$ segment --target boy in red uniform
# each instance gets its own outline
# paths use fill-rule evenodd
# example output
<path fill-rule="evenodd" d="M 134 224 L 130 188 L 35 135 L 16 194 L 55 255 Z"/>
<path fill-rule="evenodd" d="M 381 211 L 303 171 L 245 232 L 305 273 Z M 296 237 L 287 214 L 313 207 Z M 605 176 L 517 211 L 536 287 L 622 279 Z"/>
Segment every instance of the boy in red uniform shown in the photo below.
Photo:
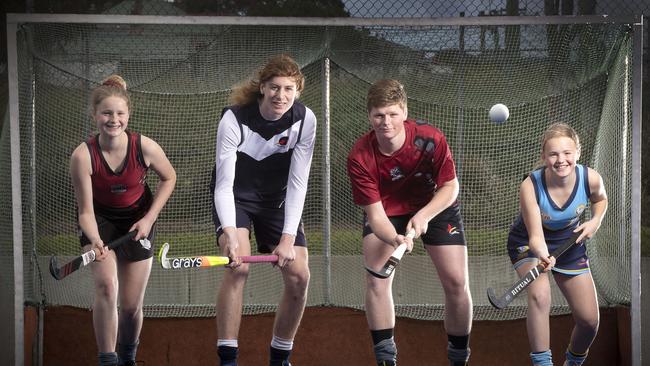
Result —
<path fill-rule="evenodd" d="M 468 345 L 472 318 L 472 301 L 469 287 L 466 244 L 458 197 L 459 185 L 451 152 L 441 131 L 423 121 L 407 120 L 407 96 L 401 83 L 396 80 L 379 80 L 369 88 L 367 100 L 368 115 L 372 130 L 357 140 L 348 157 L 347 167 L 352 186 L 354 202 L 364 209 L 363 250 L 365 264 L 370 268 L 380 268 L 395 248 L 405 242 L 411 251 L 413 244 L 412 239 L 401 234 L 414 230 L 416 238 L 420 237 L 436 268 L 445 293 L 445 326 L 448 336 L 448 358 L 451 365 L 467 365 L 470 352 Z M 392 293 L 392 277 L 381 279 L 367 273 L 365 303 L 367 320 L 371 331 L 376 359 L 379 365 L 396 365 L 397 351 L 393 336 L 395 317 Z"/>

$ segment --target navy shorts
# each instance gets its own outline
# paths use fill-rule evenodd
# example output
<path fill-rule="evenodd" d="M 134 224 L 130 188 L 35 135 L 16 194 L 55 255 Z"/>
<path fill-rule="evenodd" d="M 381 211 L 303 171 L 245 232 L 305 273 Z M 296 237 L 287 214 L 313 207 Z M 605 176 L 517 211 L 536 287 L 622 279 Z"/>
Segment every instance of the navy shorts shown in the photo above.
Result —
<path fill-rule="evenodd" d="M 258 253 L 271 253 L 275 246 L 279 243 L 284 226 L 284 207 L 281 205 L 274 205 L 271 207 L 255 202 L 248 202 L 235 200 L 236 216 L 236 228 L 247 228 L 251 234 L 254 230 Z M 299 223 L 295 239 L 294 246 L 307 247 L 302 221 Z M 223 232 L 213 201 L 212 210 L 213 221 L 216 229 L 217 239 Z"/>
<path fill-rule="evenodd" d="M 105 245 L 127 234 L 132 225 L 139 220 L 110 220 L 100 215 L 95 215 L 100 237 Z M 133 262 L 144 260 L 153 257 L 153 244 L 148 249 L 143 247 L 139 241 L 131 240 L 114 249 L 118 259 Z M 80 230 L 80 243 L 82 247 L 91 243 L 87 236 Z M 156 224 L 154 223 L 148 236 L 149 242 L 154 243 Z"/>
<path fill-rule="evenodd" d="M 460 204 L 455 204 L 444 210 L 430 221 L 428 224 L 427 232 L 420 237 L 425 245 L 461 245 L 466 246 L 466 241 L 464 233 L 464 227 L 460 211 Z M 413 215 L 412 213 L 407 215 L 391 216 L 389 219 L 398 233 L 405 234 L 406 226 Z M 363 231 L 363 238 L 373 231 L 372 230 L 367 220 L 367 216 L 364 214 Z"/>
<path fill-rule="evenodd" d="M 586 251 L 586 247 L 584 241 L 573 246 L 557 259 L 552 271 L 567 275 L 578 275 L 590 271 L 589 260 Z M 535 262 L 539 259 L 530 250 L 528 244 L 528 233 L 523 230 L 516 230 L 514 227 L 510 232 L 508 238 L 508 254 L 515 269 L 527 262 Z M 572 236 L 573 227 L 563 230 L 554 232 L 544 231 L 545 239 L 549 253 L 552 253 L 555 249 L 563 244 L 566 240 Z"/>

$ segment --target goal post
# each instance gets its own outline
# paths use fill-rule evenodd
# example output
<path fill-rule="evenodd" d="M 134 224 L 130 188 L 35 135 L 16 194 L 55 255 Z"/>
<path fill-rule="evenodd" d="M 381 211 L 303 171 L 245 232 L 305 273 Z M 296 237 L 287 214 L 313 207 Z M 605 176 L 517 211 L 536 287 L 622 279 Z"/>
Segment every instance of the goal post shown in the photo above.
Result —
<path fill-rule="evenodd" d="M 507 230 L 518 211 L 518 183 L 537 164 L 540 134 L 551 122 L 564 121 L 578 130 L 583 146 L 581 162 L 601 172 L 610 198 L 610 208 L 599 233 L 587 244 L 601 306 L 630 305 L 633 358 L 640 360 L 640 254 L 642 18 L 590 16 L 436 18 L 400 19 L 231 17 L 9 14 L 7 18 L 9 69 L 9 124 L 0 137 L 0 166 L 12 175 L 0 192 L 0 206 L 12 208 L 11 219 L 0 219 L 0 257 L 12 264 L 12 276 L 2 278 L 3 299 L 12 298 L 13 355 L 22 358 L 23 303 L 29 302 L 86 307 L 91 306 L 92 278 L 85 270 L 57 283 L 46 272 L 48 257 L 79 255 L 73 190 L 67 173 L 70 152 L 95 131 L 87 111 L 88 92 L 105 77 L 115 72 L 126 78 L 133 106 L 129 127 L 159 142 L 177 171 L 177 188 L 159 218 L 157 245 L 169 240 L 176 255 L 216 254 L 208 191 L 218 120 L 232 86 L 249 78 L 271 54 L 289 53 L 298 61 L 307 79 L 300 99 L 317 114 L 318 135 L 303 218 L 310 252 L 311 282 L 307 306 L 328 305 L 363 309 L 364 274 L 361 253 L 361 209 L 353 205 L 344 162 L 353 142 L 369 128 L 364 100 L 370 83 L 381 78 L 397 78 L 404 83 L 409 99 L 409 117 L 430 121 L 445 132 L 457 164 L 462 212 L 468 241 L 470 280 L 476 320 L 505 320 L 525 317 L 526 305 L 523 297 L 501 312 L 490 307 L 484 289 L 508 285 L 516 279 L 505 250 Z M 145 315 L 152 317 L 213 316 L 216 292 L 223 270 L 215 269 L 166 272 L 155 262 L 145 297 Z M 413 253 L 404 257 L 395 275 L 394 292 L 397 315 L 420 319 L 443 319 L 444 296 L 429 257 L 418 243 Z M 251 273 L 245 292 L 245 312 L 250 314 L 274 311 L 282 286 L 274 268 L 258 265 Z M 497 125 L 488 119 L 488 109 L 497 102 L 510 107 L 510 119 Z M 554 286 L 552 314 L 565 314 L 569 308 Z M 150 176 L 152 188 L 158 180 Z"/>

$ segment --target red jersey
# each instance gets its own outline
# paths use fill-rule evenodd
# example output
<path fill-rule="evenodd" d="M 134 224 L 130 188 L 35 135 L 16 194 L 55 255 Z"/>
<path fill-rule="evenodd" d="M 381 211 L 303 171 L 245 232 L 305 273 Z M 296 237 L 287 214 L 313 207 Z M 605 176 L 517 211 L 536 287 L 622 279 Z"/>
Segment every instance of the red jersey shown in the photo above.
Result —
<path fill-rule="evenodd" d="M 381 201 L 387 216 L 394 216 L 414 213 L 430 202 L 438 187 L 456 177 L 455 166 L 452 155 L 443 133 L 438 129 L 421 121 L 405 120 L 404 125 L 406 136 L 404 144 L 400 149 L 390 156 L 386 156 L 379 151 L 378 144 L 374 131 L 370 131 L 358 139 L 348 156 L 347 169 L 351 181 L 354 203 L 363 206 Z"/>
<path fill-rule="evenodd" d="M 140 208 L 141 199 L 146 193 L 146 176 L 148 168 L 145 163 L 142 152 L 140 134 L 127 131 L 128 143 L 126 156 L 120 171 L 115 172 L 110 167 L 103 156 L 97 135 L 86 141 L 87 146 L 90 153 L 92 168 L 91 176 L 94 202 L 105 208 Z"/>

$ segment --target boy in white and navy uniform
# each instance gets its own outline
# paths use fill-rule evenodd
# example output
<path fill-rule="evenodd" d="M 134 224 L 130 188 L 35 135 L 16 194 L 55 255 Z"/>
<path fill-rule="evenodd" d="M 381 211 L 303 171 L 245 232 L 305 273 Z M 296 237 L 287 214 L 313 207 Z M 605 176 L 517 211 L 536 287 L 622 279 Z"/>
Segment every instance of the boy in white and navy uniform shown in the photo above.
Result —
<path fill-rule="evenodd" d="M 310 165 L 315 135 L 316 120 L 313 112 L 301 103 L 296 101 L 290 110 L 277 121 L 267 122 L 261 115 L 257 105 L 233 106 L 225 109 L 219 127 L 223 133 L 218 136 L 217 146 L 229 145 L 229 148 L 220 150 L 222 155 L 216 159 L 223 162 L 213 170 L 211 189 L 214 193 L 213 208 L 213 219 L 219 236 L 223 225 L 250 228 L 254 225 L 258 251 L 262 253 L 271 253 L 271 247 L 277 244 L 279 237 L 284 230 L 296 234 L 295 246 L 307 246 L 301 222 L 301 214 L 307 186 L 306 180 Z M 236 159 L 225 157 L 236 147 Z M 232 192 L 226 188 L 231 184 L 220 184 L 232 180 Z M 216 178 L 216 169 L 220 169 L 224 172 Z M 215 190 L 215 186 L 227 189 Z"/>

